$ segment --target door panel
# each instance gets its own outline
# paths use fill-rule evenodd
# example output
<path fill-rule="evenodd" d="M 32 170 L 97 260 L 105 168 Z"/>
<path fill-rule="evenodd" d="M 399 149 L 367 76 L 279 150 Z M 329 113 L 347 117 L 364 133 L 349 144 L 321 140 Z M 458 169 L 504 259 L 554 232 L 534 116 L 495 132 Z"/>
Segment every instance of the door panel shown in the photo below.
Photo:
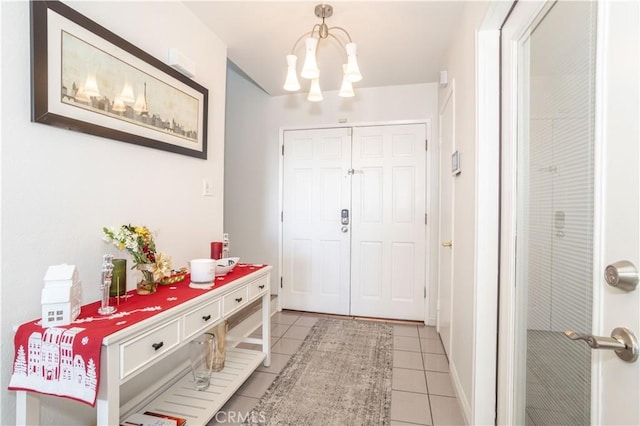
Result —
<path fill-rule="evenodd" d="M 341 232 L 340 219 L 341 209 L 350 209 L 350 185 L 347 173 L 351 159 L 351 140 L 348 129 L 326 129 L 321 132 L 310 130 L 285 132 L 284 139 L 285 146 L 283 206 L 283 284 L 282 295 L 284 308 L 341 314 L 349 314 L 349 286 L 350 244 L 349 235 Z"/>
<path fill-rule="evenodd" d="M 389 318 L 424 320 L 425 259 L 425 124 L 412 125 L 361 127 L 353 130 L 353 137 L 349 136 L 350 129 L 323 129 L 285 132 L 283 219 L 283 307 L 290 309 Z M 340 219 L 341 209 L 350 210 L 350 223 L 343 228 Z"/>
<path fill-rule="evenodd" d="M 353 130 L 353 193 L 352 252 L 351 315 L 424 320 L 425 256 L 425 230 L 424 215 L 426 211 L 425 200 L 425 125 L 410 125 L 358 127 Z"/>
<path fill-rule="evenodd" d="M 628 292 L 607 286 L 602 275 L 607 264 L 624 259 L 638 264 L 640 233 L 639 115 L 640 91 L 638 86 L 640 41 L 638 28 L 640 7 L 637 2 L 580 2 L 560 1 L 539 5 L 518 2 L 503 29 L 503 164 L 503 243 L 501 297 L 500 347 L 503 358 L 501 374 L 511 375 L 498 396 L 499 412 L 508 414 L 502 419 L 509 424 L 640 424 L 640 365 L 620 360 L 612 350 L 591 350 L 584 341 L 568 339 L 563 332 L 568 330 L 607 337 L 615 327 L 626 327 L 637 334 L 640 323 L 638 291 Z"/>

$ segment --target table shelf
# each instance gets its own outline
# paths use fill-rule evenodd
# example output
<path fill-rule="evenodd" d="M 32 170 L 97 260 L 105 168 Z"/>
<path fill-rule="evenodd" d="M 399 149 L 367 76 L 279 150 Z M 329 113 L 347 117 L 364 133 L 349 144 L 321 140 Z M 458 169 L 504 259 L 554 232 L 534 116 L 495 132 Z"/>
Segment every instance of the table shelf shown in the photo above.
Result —
<path fill-rule="evenodd" d="M 211 419 L 263 361 L 267 354 L 254 350 L 235 348 L 228 348 L 225 363 L 224 369 L 219 372 L 213 373 L 209 388 L 203 391 L 198 391 L 194 389 L 192 376 L 190 371 L 155 399 L 139 411 L 152 411 L 186 419 L 189 426 L 206 425 Z"/>

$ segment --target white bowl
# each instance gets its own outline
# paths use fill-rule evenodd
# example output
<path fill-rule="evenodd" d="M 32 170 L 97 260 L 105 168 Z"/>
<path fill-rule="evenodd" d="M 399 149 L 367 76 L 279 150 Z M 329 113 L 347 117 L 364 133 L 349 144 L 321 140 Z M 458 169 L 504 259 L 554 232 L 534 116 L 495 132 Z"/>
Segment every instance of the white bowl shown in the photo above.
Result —
<path fill-rule="evenodd" d="M 230 257 L 228 258 L 224 258 L 216 260 L 215 275 L 217 276 L 221 276 L 225 275 L 231 271 L 236 265 L 239 261 L 240 257 Z"/>

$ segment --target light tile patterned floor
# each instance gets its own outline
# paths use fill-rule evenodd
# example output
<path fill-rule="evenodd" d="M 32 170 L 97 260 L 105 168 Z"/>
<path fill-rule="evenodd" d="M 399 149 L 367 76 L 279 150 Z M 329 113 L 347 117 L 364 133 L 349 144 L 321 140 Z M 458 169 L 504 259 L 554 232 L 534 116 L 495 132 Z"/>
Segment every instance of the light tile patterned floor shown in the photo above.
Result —
<path fill-rule="evenodd" d="M 393 324 L 393 335 L 394 341 L 391 420 L 391 425 L 463 425 L 464 421 L 450 379 L 447 359 L 434 327 L 406 324 Z M 259 367 L 209 424 L 209 426 L 220 425 L 239 424 L 253 408 L 287 362 L 290 357 L 298 348 L 317 319 L 326 315 L 284 311 L 275 314 L 272 318 L 272 362 L 269 368 Z M 258 330 L 253 335 L 259 337 L 262 331 Z M 247 347 L 258 347 L 253 345 L 241 344 Z"/>

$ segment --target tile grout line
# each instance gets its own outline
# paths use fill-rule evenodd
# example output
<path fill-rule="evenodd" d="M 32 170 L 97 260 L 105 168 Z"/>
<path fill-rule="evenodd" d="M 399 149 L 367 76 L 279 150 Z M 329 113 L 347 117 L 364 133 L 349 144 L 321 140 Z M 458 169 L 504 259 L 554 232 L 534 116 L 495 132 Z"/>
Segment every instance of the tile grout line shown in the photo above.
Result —
<path fill-rule="evenodd" d="M 431 420 L 431 425 L 435 426 L 435 423 L 433 413 L 433 406 L 431 400 L 431 395 L 429 391 L 429 384 L 427 379 L 426 370 L 426 365 L 423 354 L 422 349 L 422 341 L 420 337 L 419 330 L 417 330 L 419 335 L 418 341 L 420 349 L 420 357 L 422 362 L 423 368 L 423 374 L 427 390 L 427 397 L 429 404 L 429 412 Z"/>

